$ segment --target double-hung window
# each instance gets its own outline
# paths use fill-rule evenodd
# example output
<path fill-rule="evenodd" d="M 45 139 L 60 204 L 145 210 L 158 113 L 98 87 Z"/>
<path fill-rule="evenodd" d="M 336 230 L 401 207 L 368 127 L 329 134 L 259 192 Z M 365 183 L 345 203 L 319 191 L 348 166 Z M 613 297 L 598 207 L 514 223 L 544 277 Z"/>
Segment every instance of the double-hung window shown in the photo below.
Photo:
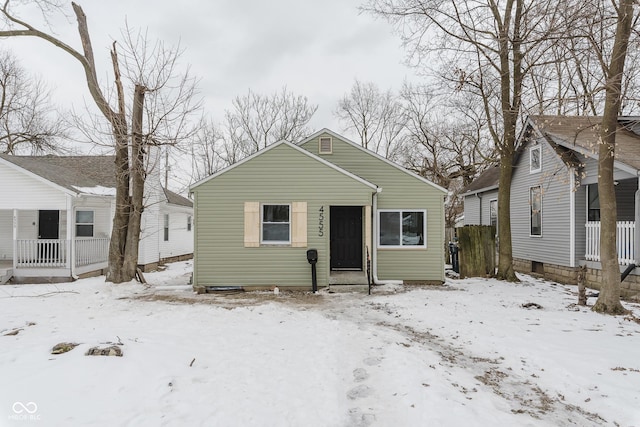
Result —
<path fill-rule="evenodd" d="M 426 248 L 426 210 L 385 210 L 378 211 L 379 219 L 379 227 L 378 239 L 379 247 L 384 248 Z"/>
<path fill-rule="evenodd" d="M 163 240 L 165 241 L 169 241 L 169 231 L 170 219 L 169 214 L 165 214 L 164 217 L 164 225 L 163 229 L 164 233 Z"/>
<path fill-rule="evenodd" d="M 261 239 L 262 243 L 271 244 L 291 244 L 291 210 L 289 204 L 263 204 L 261 216 Z"/>
<path fill-rule="evenodd" d="M 490 225 L 492 226 L 496 226 L 497 228 L 498 212 L 498 204 L 497 200 L 493 199 L 495 200 L 490 200 L 489 205 L 489 213 Z"/>
<path fill-rule="evenodd" d="M 75 215 L 76 223 L 76 237 L 94 237 L 94 211 L 88 210 L 77 210 Z"/>
<path fill-rule="evenodd" d="M 529 151 L 530 159 L 530 173 L 536 173 L 541 171 L 542 167 L 542 150 L 540 145 L 536 145 L 531 147 Z"/>
<path fill-rule="evenodd" d="M 530 187 L 530 236 L 542 236 L 542 191 L 540 186 Z"/>

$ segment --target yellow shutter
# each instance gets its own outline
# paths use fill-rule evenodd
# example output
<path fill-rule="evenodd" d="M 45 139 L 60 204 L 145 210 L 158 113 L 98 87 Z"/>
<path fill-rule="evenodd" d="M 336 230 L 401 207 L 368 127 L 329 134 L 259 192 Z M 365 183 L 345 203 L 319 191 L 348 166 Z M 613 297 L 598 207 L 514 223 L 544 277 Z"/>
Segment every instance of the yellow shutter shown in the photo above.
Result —
<path fill-rule="evenodd" d="M 307 247 L 307 202 L 292 202 L 292 222 L 291 227 L 292 231 L 291 242 L 292 247 Z"/>
<path fill-rule="evenodd" d="M 260 247 L 260 206 L 259 202 L 245 202 L 244 207 L 244 247 Z"/>

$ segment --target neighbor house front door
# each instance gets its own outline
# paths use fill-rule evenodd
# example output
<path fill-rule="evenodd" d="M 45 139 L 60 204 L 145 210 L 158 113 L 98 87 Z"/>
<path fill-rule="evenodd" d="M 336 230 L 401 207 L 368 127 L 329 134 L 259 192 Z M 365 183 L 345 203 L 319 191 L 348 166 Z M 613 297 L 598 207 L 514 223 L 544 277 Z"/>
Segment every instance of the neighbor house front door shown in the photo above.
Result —
<path fill-rule="evenodd" d="M 59 239 L 59 210 L 39 210 L 38 235 L 38 239 Z"/>
<path fill-rule="evenodd" d="M 363 244 L 362 235 L 362 207 L 356 206 L 332 206 L 330 209 L 330 267 L 334 270 L 362 270 L 362 248 Z"/>
<path fill-rule="evenodd" d="M 59 210 L 39 210 L 38 235 L 38 240 L 55 240 L 59 239 Z M 59 260 L 60 251 L 59 242 L 38 242 L 38 256 L 40 262 L 51 262 Z"/>

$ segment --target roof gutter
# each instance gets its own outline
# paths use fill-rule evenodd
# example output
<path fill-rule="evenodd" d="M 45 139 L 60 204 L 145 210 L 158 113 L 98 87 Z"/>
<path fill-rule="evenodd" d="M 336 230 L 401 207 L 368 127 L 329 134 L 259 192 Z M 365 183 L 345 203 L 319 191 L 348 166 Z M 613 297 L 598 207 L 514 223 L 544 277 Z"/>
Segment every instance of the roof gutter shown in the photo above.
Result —
<path fill-rule="evenodd" d="M 477 190 L 473 190 L 462 194 L 459 196 L 465 197 L 470 196 L 489 191 L 494 190 L 499 188 L 499 185 L 495 185 L 493 186 L 485 187 Z"/>

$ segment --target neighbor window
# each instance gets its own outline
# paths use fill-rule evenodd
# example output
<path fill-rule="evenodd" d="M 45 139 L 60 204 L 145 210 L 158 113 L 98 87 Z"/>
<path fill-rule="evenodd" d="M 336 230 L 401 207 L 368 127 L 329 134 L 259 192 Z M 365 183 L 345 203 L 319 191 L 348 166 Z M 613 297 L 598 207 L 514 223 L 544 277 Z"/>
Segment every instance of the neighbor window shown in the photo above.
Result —
<path fill-rule="evenodd" d="M 332 152 L 332 138 L 330 137 L 320 137 L 319 140 L 319 153 L 322 154 L 331 154 Z"/>
<path fill-rule="evenodd" d="M 600 206 L 599 199 L 598 184 L 590 184 L 587 189 L 588 193 L 588 221 L 600 221 Z"/>
<path fill-rule="evenodd" d="M 94 212 L 87 210 L 76 210 L 76 237 L 94 237 Z"/>
<path fill-rule="evenodd" d="M 426 211 L 422 210 L 381 210 L 379 213 L 379 243 L 380 247 L 426 247 Z"/>
<path fill-rule="evenodd" d="M 169 241 L 169 214 L 165 214 L 164 217 L 164 241 Z"/>
<path fill-rule="evenodd" d="M 530 187 L 530 236 L 542 236 L 542 199 L 541 201 L 542 193 L 540 186 Z"/>
<path fill-rule="evenodd" d="M 538 145 L 530 148 L 530 172 L 532 173 L 541 171 L 541 147 L 542 146 Z"/>
<path fill-rule="evenodd" d="M 489 205 L 489 211 L 490 225 L 492 226 L 496 226 L 497 228 L 498 212 L 498 205 L 497 200 L 493 199 L 495 200 L 490 200 Z"/>
<path fill-rule="evenodd" d="M 262 241 L 264 243 L 279 244 L 290 244 L 290 205 L 286 204 L 281 205 L 273 204 L 263 204 L 262 207 L 261 223 Z"/>
<path fill-rule="evenodd" d="M 187 219 L 187 231 L 191 231 L 192 227 L 192 216 L 188 216 Z"/>

